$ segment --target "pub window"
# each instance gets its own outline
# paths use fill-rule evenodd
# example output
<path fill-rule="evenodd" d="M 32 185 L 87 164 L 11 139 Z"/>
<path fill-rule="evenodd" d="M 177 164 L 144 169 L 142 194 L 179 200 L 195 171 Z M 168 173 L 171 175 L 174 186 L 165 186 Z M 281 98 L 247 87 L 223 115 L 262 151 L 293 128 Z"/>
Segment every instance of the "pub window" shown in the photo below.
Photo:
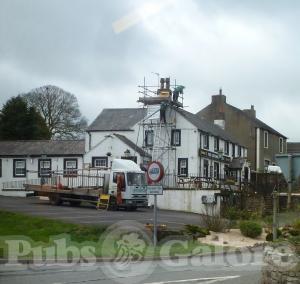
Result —
<path fill-rule="evenodd" d="M 235 144 L 232 144 L 232 157 L 235 157 Z"/>
<path fill-rule="evenodd" d="M 242 147 L 240 146 L 238 146 L 238 156 L 241 157 L 242 155 Z"/>
<path fill-rule="evenodd" d="M 51 174 L 51 159 L 39 159 L 38 164 L 38 176 L 41 177 L 50 176 Z"/>
<path fill-rule="evenodd" d="M 77 175 L 78 166 L 78 162 L 77 159 L 64 159 L 64 175 Z"/>
<path fill-rule="evenodd" d="M 219 151 L 219 138 L 218 137 L 214 137 L 214 151 Z"/>
<path fill-rule="evenodd" d="M 209 164 L 208 160 L 204 159 L 203 175 L 203 176 L 207 178 L 208 178 L 209 172 Z"/>
<path fill-rule="evenodd" d="M 268 133 L 268 131 L 264 131 L 264 148 L 268 148 L 268 143 L 269 145 L 268 140 L 269 137 L 267 136 L 269 136 Z"/>
<path fill-rule="evenodd" d="M 26 177 L 26 160 L 24 159 L 14 159 L 13 162 L 13 176 L 16 177 Z"/>
<path fill-rule="evenodd" d="M 204 141 L 203 146 L 205 149 L 209 149 L 209 136 L 210 135 L 206 134 L 204 136 Z"/>
<path fill-rule="evenodd" d="M 183 176 L 187 177 L 188 175 L 188 159 L 186 158 L 178 158 L 178 176 Z"/>
<path fill-rule="evenodd" d="M 92 157 L 92 167 L 97 168 L 106 168 L 108 165 L 108 158 L 106 157 Z"/>
<path fill-rule="evenodd" d="M 229 155 L 229 142 L 227 141 L 225 141 L 225 155 Z"/>
<path fill-rule="evenodd" d="M 152 130 L 146 130 L 145 133 L 145 145 L 148 146 L 153 146 L 154 142 L 154 131 Z"/>
<path fill-rule="evenodd" d="M 283 139 L 281 136 L 279 139 L 279 153 L 283 153 Z"/>
<path fill-rule="evenodd" d="M 219 179 L 219 163 L 215 162 L 214 163 L 214 177 L 215 179 Z"/>
<path fill-rule="evenodd" d="M 0 159 L 0 177 L 2 177 L 2 159 Z"/>
<path fill-rule="evenodd" d="M 173 129 L 172 131 L 171 142 L 172 146 L 180 146 L 181 144 L 181 130 L 177 129 Z"/>

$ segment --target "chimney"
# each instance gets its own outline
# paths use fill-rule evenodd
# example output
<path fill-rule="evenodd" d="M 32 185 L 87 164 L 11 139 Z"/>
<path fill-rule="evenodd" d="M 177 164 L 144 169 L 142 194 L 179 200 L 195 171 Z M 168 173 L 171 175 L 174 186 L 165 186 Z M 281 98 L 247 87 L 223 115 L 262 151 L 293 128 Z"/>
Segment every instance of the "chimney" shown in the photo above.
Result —
<path fill-rule="evenodd" d="M 225 114 L 224 107 L 226 103 L 226 96 L 224 95 L 223 94 L 221 87 L 219 90 L 219 94 L 215 95 L 212 96 L 212 103 L 214 106 L 214 123 L 223 129 L 225 129 Z"/>
<path fill-rule="evenodd" d="M 221 105 L 226 104 L 226 97 L 227 96 L 223 95 L 223 92 L 221 88 L 219 91 L 219 94 L 212 96 L 211 95 L 211 100 L 212 104 Z"/>
<path fill-rule="evenodd" d="M 251 104 L 251 108 L 249 109 L 244 109 L 243 111 L 249 115 L 250 116 L 254 118 L 256 118 L 256 111 L 253 104 L 252 106 Z"/>

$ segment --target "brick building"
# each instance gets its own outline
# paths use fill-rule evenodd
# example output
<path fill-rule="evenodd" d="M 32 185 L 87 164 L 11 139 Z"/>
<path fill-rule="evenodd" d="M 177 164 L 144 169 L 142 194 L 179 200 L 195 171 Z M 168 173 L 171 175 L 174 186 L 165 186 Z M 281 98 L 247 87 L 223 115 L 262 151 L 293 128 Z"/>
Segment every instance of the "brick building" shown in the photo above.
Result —
<path fill-rule="evenodd" d="M 263 122 L 256 117 L 256 113 L 253 104 L 250 109 L 241 110 L 231 105 L 226 102 L 226 96 L 223 94 L 221 89 L 218 95 L 213 95 L 211 103 L 196 114 L 200 117 L 204 118 L 218 125 L 228 133 L 237 138 L 239 144 L 247 146 L 248 152 L 248 160 L 250 161 L 252 170 L 263 171 L 266 165 L 275 164 L 275 155 L 278 154 L 286 153 L 287 149 L 286 136 L 285 136 Z"/>

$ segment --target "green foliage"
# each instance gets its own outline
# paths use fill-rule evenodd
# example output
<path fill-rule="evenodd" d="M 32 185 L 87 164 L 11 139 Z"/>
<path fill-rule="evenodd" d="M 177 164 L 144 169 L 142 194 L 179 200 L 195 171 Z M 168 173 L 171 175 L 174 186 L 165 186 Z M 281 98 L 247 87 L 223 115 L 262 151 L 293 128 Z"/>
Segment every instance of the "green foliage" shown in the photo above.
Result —
<path fill-rule="evenodd" d="M 246 210 L 241 210 L 234 207 L 230 207 L 226 210 L 225 215 L 225 217 L 230 220 L 243 220 L 258 219 L 258 215 L 257 213 Z"/>
<path fill-rule="evenodd" d="M 273 233 L 271 232 L 267 234 L 266 237 L 266 241 L 270 242 L 273 241 Z M 279 229 L 277 229 L 277 238 L 280 238 L 282 235 L 282 231 Z"/>
<path fill-rule="evenodd" d="M 196 225 L 187 224 L 186 226 L 185 224 L 185 230 L 184 230 L 187 234 L 192 236 L 195 239 L 205 237 L 205 236 L 210 234 L 208 229 L 200 227 Z"/>
<path fill-rule="evenodd" d="M 262 227 L 259 223 L 252 221 L 241 221 L 240 224 L 240 230 L 243 235 L 247 237 L 254 238 L 255 238 L 261 235 L 262 233 Z"/>
<path fill-rule="evenodd" d="M 92 226 L 88 226 L 72 224 L 60 221 L 52 220 L 44 218 L 28 216 L 20 214 L 0 211 L 0 236 L 17 235 L 25 235 L 30 238 L 35 241 L 49 242 L 49 236 L 59 235 L 63 233 L 70 234 L 72 241 L 97 241 L 99 237 L 104 231 L 105 227 Z"/>
<path fill-rule="evenodd" d="M 5 105 L 4 105 L 0 114 L 0 140 L 31 140 L 46 139 L 50 139 L 50 132 L 45 122 L 39 113 L 35 109 L 34 107 L 29 107 L 26 102 L 19 95 L 18 97 L 14 97 L 7 101 Z"/>
<path fill-rule="evenodd" d="M 292 226 L 294 230 L 298 231 L 300 235 L 300 219 L 299 219 L 295 221 Z"/>

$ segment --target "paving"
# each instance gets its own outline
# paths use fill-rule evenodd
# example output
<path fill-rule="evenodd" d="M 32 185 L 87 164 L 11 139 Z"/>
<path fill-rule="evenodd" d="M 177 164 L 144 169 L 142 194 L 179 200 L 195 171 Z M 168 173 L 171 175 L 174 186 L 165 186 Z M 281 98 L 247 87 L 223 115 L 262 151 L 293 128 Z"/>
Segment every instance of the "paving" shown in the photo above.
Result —
<path fill-rule="evenodd" d="M 122 210 L 116 211 L 96 210 L 95 207 L 88 205 L 77 207 L 71 207 L 66 203 L 60 206 L 50 205 L 47 200 L 42 200 L 38 197 L 29 197 L 25 198 L 19 197 L 8 197 L 0 196 L 0 209 L 15 212 L 19 212 L 35 216 L 41 216 L 57 220 L 61 220 L 74 223 L 92 225 L 110 225 L 123 220 L 133 220 L 144 224 L 153 222 L 153 209 L 149 208 L 141 208 L 136 211 L 131 212 Z M 158 224 L 166 224 L 169 229 L 177 229 L 181 228 L 186 224 L 195 224 L 200 225 L 201 220 L 199 214 L 164 210 L 158 210 Z"/>

